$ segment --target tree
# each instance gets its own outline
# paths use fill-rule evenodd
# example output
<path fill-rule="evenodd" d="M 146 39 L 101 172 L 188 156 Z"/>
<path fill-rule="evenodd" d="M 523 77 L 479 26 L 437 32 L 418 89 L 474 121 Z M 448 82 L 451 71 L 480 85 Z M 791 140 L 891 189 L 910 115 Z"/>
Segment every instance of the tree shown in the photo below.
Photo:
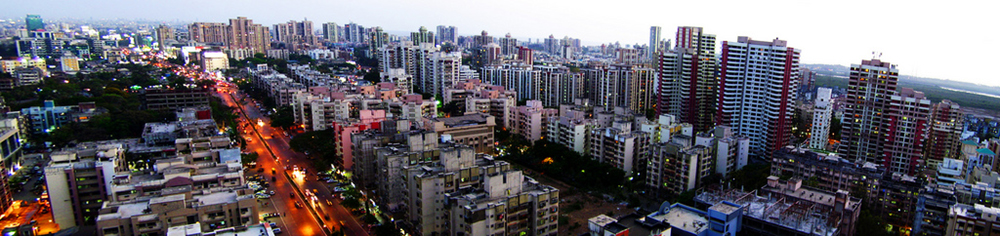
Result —
<path fill-rule="evenodd" d="M 442 107 L 440 111 L 442 113 L 446 116 L 444 117 L 460 116 L 464 114 L 465 112 L 465 107 L 459 105 L 457 101 L 452 101 L 442 106 Z"/>
<path fill-rule="evenodd" d="M 349 209 L 357 209 L 361 208 L 361 204 L 359 200 L 356 198 L 345 198 L 341 203 L 342 206 Z"/>
<path fill-rule="evenodd" d="M 288 129 L 293 127 L 297 124 L 295 124 L 293 111 L 291 107 L 286 105 L 281 107 L 275 112 L 269 116 L 270 120 L 270 125 L 273 127 L 278 127 L 284 129 Z"/>
<path fill-rule="evenodd" d="M 376 68 L 371 68 L 373 69 L 369 69 L 367 73 L 366 72 L 363 79 L 372 83 L 377 83 L 381 81 L 380 74 L 379 70 Z"/>
<path fill-rule="evenodd" d="M 835 119 L 831 119 L 831 123 L 829 133 L 829 138 L 832 139 L 837 140 L 841 140 L 841 136 L 842 124 L 840 119 L 839 119 L 833 118 Z"/>

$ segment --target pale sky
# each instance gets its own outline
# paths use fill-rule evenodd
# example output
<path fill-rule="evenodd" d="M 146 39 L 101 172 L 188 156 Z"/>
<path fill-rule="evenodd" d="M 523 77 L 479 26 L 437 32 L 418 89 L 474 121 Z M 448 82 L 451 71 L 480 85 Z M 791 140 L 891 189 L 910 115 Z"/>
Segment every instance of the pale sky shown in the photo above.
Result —
<path fill-rule="evenodd" d="M 953 80 L 1000 86 L 1000 79 L 990 73 L 1000 62 L 999 32 L 1000 14 L 996 13 L 1000 3 L 989 1 L 876 1 L 872 0 L 796 1 L 639 1 L 619 0 L 615 1 L 483 0 L 443 0 L 425 1 L 403 0 L 295 0 L 279 1 L 245 0 L 156 1 L 116 0 L 59 1 L 49 0 L 11 1 L 0 10 L 0 17 L 23 18 L 27 14 L 40 14 L 44 19 L 75 18 L 111 18 L 224 22 L 237 16 L 244 16 L 268 26 L 276 23 L 309 18 L 317 29 L 325 22 L 347 23 L 354 22 L 366 27 L 379 26 L 390 32 L 415 31 L 422 25 L 434 32 L 437 25 L 456 25 L 460 35 L 472 35 L 484 30 L 497 37 L 509 33 L 520 39 L 536 39 L 549 36 L 580 38 L 587 46 L 616 41 L 622 44 L 649 44 L 649 26 L 661 26 L 663 37 L 672 39 L 677 26 L 702 26 L 707 33 L 717 34 L 718 45 L 725 40 L 735 41 L 738 36 L 749 36 L 754 39 L 769 40 L 777 37 L 788 41 L 788 45 L 802 50 L 801 63 L 815 63 L 849 65 L 872 57 L 872 51 L 882 52 L 882 60 L 897 64 L 902 74 Z"/>

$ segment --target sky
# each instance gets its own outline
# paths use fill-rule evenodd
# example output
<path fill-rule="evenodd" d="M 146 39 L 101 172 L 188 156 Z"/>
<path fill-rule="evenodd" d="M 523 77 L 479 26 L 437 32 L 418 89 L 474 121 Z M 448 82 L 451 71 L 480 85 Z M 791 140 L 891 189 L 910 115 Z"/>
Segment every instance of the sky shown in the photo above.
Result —
<path fill-rule="evenodd" d="M 873 57 L 873 51 L 881 52 L 881 59 L 895 64 L 902 74 L 1000 86 L 1000 78 L 988 74 L 999 62 L 1000 14 L 995 13 L 998 3 L 987 1 L 942 1 L 912 0 L 908 1 L 842 0 L 829 1 L 799 0 L 749 1 L 741 0 L 669 1 L 638 1 L 624 0 L 602 1 L 583 0 L 569 1 L 534 0 L 433 0 L 429 1 L 407 0 L 293 0 L 275 1 L 253 0 L 164 1 L 100 0 L 75 1 L 33 0 L 7 4 L 0 11 L 0 17 L 22 18 L 27 14 L 39 14 L 45 19 L 75 18 L 84 19 L 138 19 L 172 21 L 224 22 L 237 16 L 245 16 L 266 26 L 290 20 L 310 19 L 317 29 L 325 22 L 335 22 L 341 25 L 352 22 L 368 27 L 379 26 L 389 33 L 415 31 L 422 25 L 434 32 L 437 25 L 455 25 L 460 35 L 471 35 L 486 31 L 500 38 L 508 32 L 515 38 L 536 40 L 547 36 L 580 38 L 585 45 L 619 42 L 623 44 L 648 44 L 650 26 L 663 26 L 662 37 L 672 40 L 677 26 L 701 26 L 704 32 L 717 35 L 718 45 L 723 41 L 735 41 L 739 35 L 761 40 L 781 39 L 787 41 L 789 46 L 801 49 L 801 63 L 851 65 Z"/>

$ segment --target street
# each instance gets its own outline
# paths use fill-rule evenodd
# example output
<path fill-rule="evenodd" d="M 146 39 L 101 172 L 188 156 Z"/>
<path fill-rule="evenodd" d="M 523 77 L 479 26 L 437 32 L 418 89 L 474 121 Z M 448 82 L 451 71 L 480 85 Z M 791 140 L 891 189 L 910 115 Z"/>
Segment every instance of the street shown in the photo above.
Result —
<path fill-rule="evenodd" d="M 308 159 L 303 154 L 292 151 L 288 143 L 290 139 L 279 129 L 270 127 L 268 119 L 253 102 L 239 104 L 237 100 L 244 95 L 239 93 L 231 94 L 226 90 L 219 90 L 217 95 L 223 99 L 225 104 L 231 107 L 238 108 L 241 112 L 241 134 L 249 138 L 246 151 L 258 153 L 257 168 L 247 173 L 257 173 L 257 169 L 263 169 L 262 175 L 266 181 L 275 180 L 271 184 L 272 190 L 276 192 L 269 200 L 270 204 L 262 208 L 261 213 L 281 212 L 283 216 L 268 219 L 287 231 L 292 235 L 326 235 L 322 228 L 324 225 L 334 231 L 340 230 L 346 235 L 368 235 L 364 228 L 348 210 L 339 204 L 341 200 L 333 196 L 325 183 L 318 180 L 315 170 L 311 169 Z M 301 197 L 283 174 L 287 170 L 291 170 L 294 165 L 310 173 L 303 178 L 296 178 L 293 184 L 303 191 L 314 192 L 318 200 L 318 204 L 310 204 Z M 295 206 L 296 201 L 304 207 L 313 207 L 320 217 L 329 216 L 330 220 L 318 219 L 306 208 L 299 208 Z M 334 203 L 332 207 L 328 205 L 327 201 Z M 257 122 L 258 118 L 262 121 L 263 126 Z"/>

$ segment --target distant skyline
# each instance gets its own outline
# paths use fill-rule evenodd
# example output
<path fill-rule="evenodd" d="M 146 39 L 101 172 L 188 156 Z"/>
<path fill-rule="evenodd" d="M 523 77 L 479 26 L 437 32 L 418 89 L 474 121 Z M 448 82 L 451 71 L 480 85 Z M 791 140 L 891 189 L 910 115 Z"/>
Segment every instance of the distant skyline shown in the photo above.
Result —
<path fill-rule="evenodd" d="M 701 26 L 708 33 L 717 35 L 718 45 L 725 41 L 735 41 L 738 36 L 748 36 L 757 40 L 772 40 L 776 37 L 788 41 L 788 45 L 802 50 L 801 60 L 802 64 L 857 64 L 864 59 L 871 59 L 874 51 L 882 54 L 881 59 L 898 65 L 901 74 L 1000 86 L 1000 80 L 987 72 L 997 65 L 1000 47 L 992 46 L 999 42 L 1000 34 L 992 24 L 1000 21 L 1000 15 L 994 13 L 992 3 L 985 1 L 865 1 L 857 0 L 835 1 L 627 1 L 463 1 L 453 0 L 419 1 L 384 0 L 352 1 L 299 0 L 283 1 L 241 0 L 151 2 L 118 0 L 92 0 L 85 3 L 47 0 L 37 0 L 5 4 L 0 14 L 5 19 L 22 19 L 28 14 L 38 14 L 47 21 L 61 18 L 96 19 L 139 19 L 169 21 L 227 22 L 231 18 L 245 16 L 266 26 L 290 20 L 310 19 L 316 28 L 327 21 L 342 24 L 353 22 L 367 27 L 378 26 L 389 32 L 415 31 L 422 25 L 433 31 L 437 25 L 455 25 L 460 35 L 472 35 L 484 30 L 499 38 L 509 32 L 514 38 L 538 40 L 553 35 L 558 38 L 566 36 L 581 39 L 585 45 L 598 45 L 602 43 L 649 44 L 649 26 L 661 26 L 663 38 L 673 39 L 677 26 Z"/>

